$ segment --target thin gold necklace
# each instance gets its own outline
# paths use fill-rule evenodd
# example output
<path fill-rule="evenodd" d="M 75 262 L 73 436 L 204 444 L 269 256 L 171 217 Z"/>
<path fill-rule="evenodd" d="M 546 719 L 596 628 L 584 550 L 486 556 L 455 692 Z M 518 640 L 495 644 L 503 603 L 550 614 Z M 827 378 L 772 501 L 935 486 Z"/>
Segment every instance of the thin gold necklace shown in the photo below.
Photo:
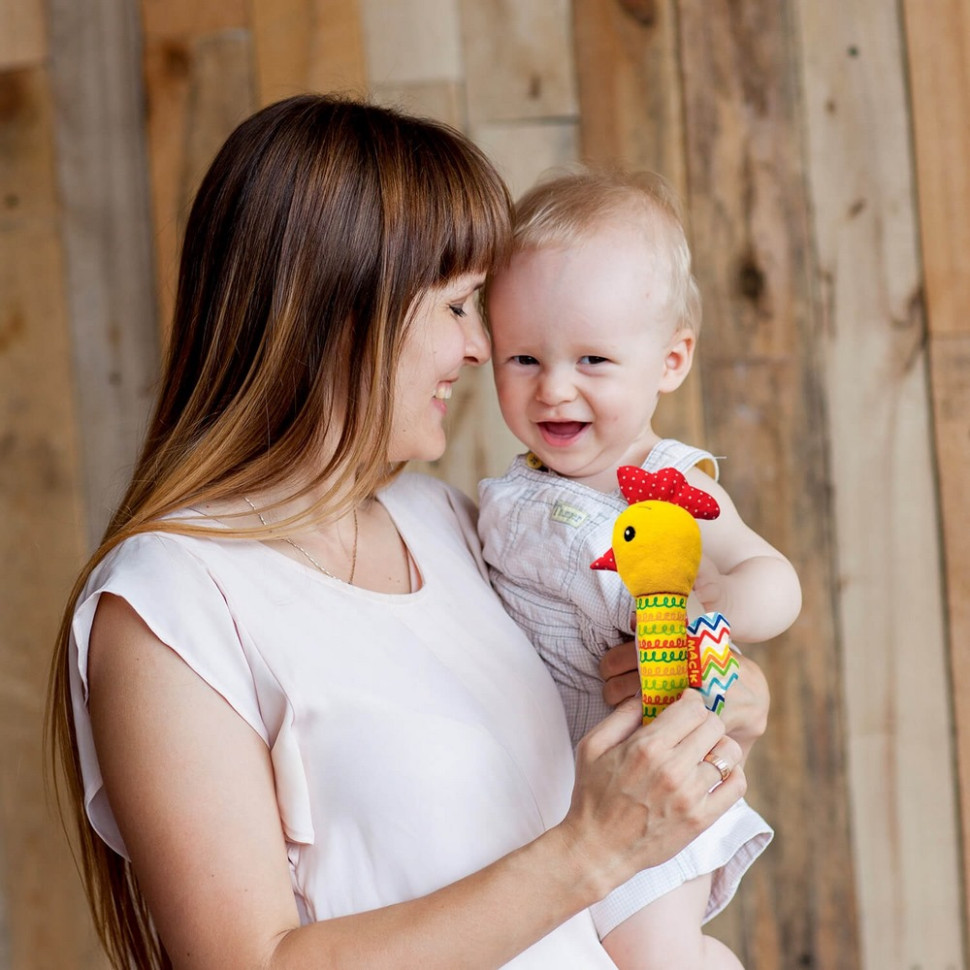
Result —
<path fill-rule="evenodd" d="M 314 567 L 327 576 L 336 580 L 343 581 L 338 577 L 328 570 L 304 548 L 288 536 L 280 537 L 304 556 Z M 358 551 L 359 529 L 358 517 L 356 507 L 353 511 L 354 533 L 354 538 L 352 550 L 352 560 L 350 574 L 346 582 L 352 586 L 355 575 Z M 263 526 L 269 528 L 268 524 L 262 514 L 245 494 L 243 498 L 257 516 Z"/>

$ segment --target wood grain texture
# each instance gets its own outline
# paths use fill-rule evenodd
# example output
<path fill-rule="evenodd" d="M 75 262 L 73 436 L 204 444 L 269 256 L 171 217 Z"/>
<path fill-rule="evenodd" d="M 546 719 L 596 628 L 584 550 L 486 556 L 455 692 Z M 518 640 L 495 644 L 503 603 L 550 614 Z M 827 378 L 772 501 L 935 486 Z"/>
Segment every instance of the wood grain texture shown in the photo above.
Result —
<path fill-rule="evenodd" d="M 960 0 L 938 4 L 934 16 L 927 16 L 926 5 L 909 0 L 901 5 L 905 16 L 915 163 L 917 176 L 925 293 L 928 318 L 930 375 L 933 403 L 937 472 L 940 494 L 951 677 L 957 685 L 970 664 L 970 553 L 966 547 L 970 526 L 965 495 L 970 469 L 970 282 L 965 257 L 970 247 L 970 231 L 965 213 L 970 202 L 970 170 L 965 160 L 970 158 L 970 73 L 966 61 L 970 48 L 970 9 Z M 965 930 L 970 924 L 970 901 L 965 890 L 970 884 L 970 712 L 956 687 L 951 701 L 956 730 L 958 789 L 963 840 L 962 847 L 964 949 L 968 947 Z"/>
<path fill-rule="evenodd" d="M 149 205 L 143 120 L 139 28 L 135 9 L 125 0 L 50 0 L 52 76 L 56 105 L 57 160 L 77 384 L 78 421 L 81 434 L 89 547 L 95 547 L 122 493 L 142 439 L 158 367 L 159 348 L 155 315 L 152 244 L 148 221 Z"/>
<path fill-rule="evenodd" d="M 935 437 L 943 527 L 944 559 L 947 594 L 947 619 L 950 638 L 950 672 L 953 684 L 961 684 L 970 666 L 970 579 L 970 550 L 966 541 L 970 533 L 970 506 L 967 502 L 967 482 L 970 477 L 970 334 L 940 336 L 931 340 L 929 348 L 935 421 Z M 970 846 L 966 843 L 970 829 L 970 714 L 958 688 L 954 686 L 952 704 L 956 729 L 956 765 L 963 837 L 962 866 L 964 888 L 970 883 Z M 963 908 L 964 948 L 968 946 L 965 932 L 970 925 L 970 904 L 964 895 Z"/>
<path fill-rule="evenodd" d="M 970 250 L 970 220 L 966 215 L 970 201 L 970 167 L 960 161 L 970 157 L 970 6 L 963 0 L 939 0 L 931 6 L 919 0 L 905 0 L 901 6 L 904 13 L 908 57 L 903 61 L 908 68 L 913 107 L 913 135 L 919 195 L 919 214 L 930 331 L 934 334 L 970 334 L 970 275 L 967 271 L 967 254 Z"/>
<path fill-rule="evenodd" d="M 360 96 L 366 93 L 366 72 L 360 4 L 355 0 L 251 0 L 252 23 L 259 104 L 263 105 L 305 91 L 336 91 Z"/>
<path fill-rule="evenodd" d="M 745 2 L 684 0 L 679 4 L 690 205 L 697 271 L 711 324 L 700 347 L 708 442 L 717 453 L 727 454 L 722 479 L 746 521 L 791 558 L 801 578 L 804 602 L 802 617 L 786 635 L 750 653 L 763 665 L 774 693 L 770 728 L 749 762 L 750 800 L 776 828 L 776 841 L 745 876 L 738 898 L 718 921 L 714 932 L 729 942 L 749 970 L 774 970 L 809 966 L 848 970 L 859 967 L 858 921 L 848 819 L 840 650 L 835 621 L 838 609 L 826 452 L 826 416 L 817 328 L 808 273 L 812 252 L 802 166 L 796 48 L 790 5 L 774 0 Z"/>
<path fill-rule="evenodd" d="M 542 176 L 557 171 L 578 161 L 579 149 L 577 124 L 572 120 L 564 120 L 536 123 L 527 121 L 476 125 L 471 127 L 471 134 L 493 162 L 507 184 L 514 198 L 519 197 Z"/>
<path fill-rule="evenodd" d="M 433 118 L 447 123 L 460 130 L 467 130 L 467 110 L 463 83 L 451 81 L 432 81 L 403 84 L 376 84 L 371 87 L 370 97 L 377 103 L 423 117 Z"/>
<path fill-rule="evenodd" d="M 59 617 L 58 606 L 65 599 L 84 550 L 84 511 L 73 395 L 74 369 L 68 320 L 54 156 L 54 109 L 49 80 L 41 67 L 0 73 L 0 509 L 0 559 L 5 565 L 0 591 L 0 774 L 0 913 L 0 965 L 11 970 L 58 966 L 92 970 L 105 964 L 95 955 L 86 906 L 58 823 L 50 810 L 45 791 L 41 731 L 48 666 Z"/>
<path fill-rule="evenodd" d="M 664 0 L 642 5 L 638 13 L 635 4 L 606 0 L 574 0 L 573 11 L 580 118 L 582 160 L 588 163 L 660 172 L 683 198 L 686 192 L 686 167 L 676 1 Z"/>
<path fill-rule="evenodd" d="M 183 229 L 194 194 L 204 173 L 227 135 L 257 106 L 250 31 L 236 28 L 197 35 L 146 37 L 144 53 L 152 224 L 154 238 L 159 320 L 163 335 L 170 325 L 177 274 L 177 263 Z"/>
<path fill-rule="evenodd" d="M 43 0 L 0 0 L 0 70 L 5 70 L 39 64 L 45 59 L 47 52 L 44 9 Z"/>
<path fill-rule="evenodd" d="M 370 87 L 441 81 L 461 81 L 463 68 L 458 0 L 397 0 L 392 4 L 377 0 L 359 0 L 364 33 L 364 46 Z"/>
<path fill-rule="evenodd" d="M 368 91 L 376 98 L 470 130 L 520 193 L 545 169 L 576 160 L 660 170 L 685 194 L 706 320 L 693 382 L 661 405 L 658 427 L 726 454 L 724 481 L 749 521 L 794 559 L 806 588 L 804 615 L 784 640 L 748 651 L 765 666 L 774 692 L 771 723 L 750 764 L 751 802 L 777 827 L 776 841 L 745 877 L 738 896 L 713 926 L 752 970 L 964 970 L 960 939 L 970 908 L 961 893 L 955 798 L 963 821 L 963 882 L 970 886 L 970 715 L 951 695 L 947 677 L 970 667 L 970 521 L 965 495 L 970 469 L 970 220 L 970 6 L 966 0 L 858 0 L 394 0 L 0 0 L 0 509 L 0 618 L 0 968 L 104 970 L 76 878 L 36 773 L 46 660 L 59 605 L 90 537 L 81 464 L 95 455 L 79 434 L 78 390 L 90 377 L 110 383 L 113 363 L 128 389 L 147 365 L 111 343 L 109 356 L 84 365 L 73 355 L 71 334 L 134 314 L 153 284 L 136 293 L 135 252 L 111 255 L 133 232 L 116 215 L 132 202 L 136 173 L 119 174 L 119 151 L 146 125 L 152 244 L 161 326 L 169 317 L 179 234 L 197 179 L 231 128 L 255 107 L 300 89 Z M 448 452 L 430 470 L 474 495 L 479 477 L 500 472 L 519 447 L 500 419 L 488 368 L 463 374 L 450 405 Z M 143 43 L 144 99 L 115 72 L 122 47 Z M 921 292 L 914 218 L 919 211 L 925 286 Z M 916 613 L 902 608 L 907 592 L 930 606 Z M 75 130 L 84 104 L 92 131 Z"/>
<path fill-rule="evenodd" d="M 155 40 L 166 38 L 181 38 L 187 36 L 197 36 L 233 28 L 249 27 L 249 0 L 139 0 L 145 37 Z"/>
<path fill-rule="evenodd" d="M 595 167 L 653 171 L 665 176 L 682 200 L 686 200 L 686 157 L 676 0 L 658 0 L 648 3 L 626 3 L 615 0 L 577 0 L 572 4 L 580 112 L 580 159 Z M 697 366 L 675 394 L 662 396 L 653 425 L 659 433 L 703 446 L 707 443 L 703 415 L 703 394 Z"/>
<path fill-rule="evenodd" d="M 545 118 L 550 119 L 575 118 L 578 109 L 573 61 L 569 4 L 563 0 L 462 0 L 461 9 L 468 87 L 469 118 L 472 125 Z"/>
<path fill-rule="evenodd" d="M 845 683 L 866 685 L 850 692 L 846 709 L 857 891 L 867 910 L 862 927 L 863 968 L 963 966 L 960 877 L 954 850 L 957 834 L 952 801 L 939 795 L 954 788 L 952 726 L 947 704 L 948 680 L 932 439 L 923 311 L 904 75 L 887 67 L 904 61 L 898 10 L 875 0 L 848 5 L 832 0 L 808 0 L 798 5 L 804 54 L 809 174 L 818 249 L 818 287 L 823 303 L 825 368 L 840 588 L 840 618 Z"/>

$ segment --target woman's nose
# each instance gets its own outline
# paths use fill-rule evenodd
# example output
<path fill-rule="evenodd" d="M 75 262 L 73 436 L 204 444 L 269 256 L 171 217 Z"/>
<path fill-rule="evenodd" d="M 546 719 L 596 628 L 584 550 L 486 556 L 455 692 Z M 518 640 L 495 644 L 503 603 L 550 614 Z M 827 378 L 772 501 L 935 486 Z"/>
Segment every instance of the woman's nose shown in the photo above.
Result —
<path fill-rule="evenodd" d="M 490 341 L 485 329 L 480 315 L 477 310 L 470 310 L 463 320 L 466 344 L 465 351 L 465 363 L 473 366 L 477 366 L 486 363 L 491 355 Z"/>

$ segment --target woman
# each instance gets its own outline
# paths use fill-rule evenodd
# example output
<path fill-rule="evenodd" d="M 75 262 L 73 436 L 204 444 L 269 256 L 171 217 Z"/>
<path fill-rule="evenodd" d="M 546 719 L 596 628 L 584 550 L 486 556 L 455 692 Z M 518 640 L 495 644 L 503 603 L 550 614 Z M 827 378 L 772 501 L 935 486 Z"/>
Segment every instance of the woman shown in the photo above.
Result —
<path fill-rule="evenodd" d="M 622 707 L 582 743 L 575 772 L 558 697 L 539 660 L 487 587 L 468 500 L 440 482 L 397 474 L 407 459 L 437 459 L 446 445 L 441 421 L 462 366 L 482 364 L 489 356 L 475 294 L 507 243 L 509 198 L 497 174 L 471 143 L 442 126 L 352 102 L 303 96 L 264 109 L 233 132 L 199 189 L 186 232 L 173 330 L 159 400 L 130 488 L 69 603 L 53 667 L 50 724 L 69 782 L 86 882 L 98 928 L 115 965 L 146 967 L 609 967 L 585 908 L 635 871 L 670 857 L 745 791 L 740 748 L 691 696 L 649 728 L 638 730 L 635 705 Z M 612 696 L 627 692 L 629 654 L 609 657 Z M 766 704 L 755 699 L 740 720 L 745 740 L 759 733 Z M 706 757 L 736 766 L 722 783 Z"/>

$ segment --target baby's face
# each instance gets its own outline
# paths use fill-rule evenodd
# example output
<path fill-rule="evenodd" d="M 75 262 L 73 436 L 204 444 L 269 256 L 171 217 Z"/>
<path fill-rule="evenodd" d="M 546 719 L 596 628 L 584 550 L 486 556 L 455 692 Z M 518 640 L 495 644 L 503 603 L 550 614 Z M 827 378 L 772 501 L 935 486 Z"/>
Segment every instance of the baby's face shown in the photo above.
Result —
<path fill-rule="evenodd" d="M 675 389 L 689 369 L 694 338 L 676 330 L 668 309 L 668 259 L 652 252 L 643 234 L 630 224 L 611 225 L 568 247 L 522 251 L 495 279 L 489 293 L 488 311 L 492 329 L 494 374 L 502 414 L 512 432 L 552 470 L 607 490 L 615 485 L 615 468 L 624 463 L 640 464 L 657 439 L 651 424 L 659 393 Z"/>

